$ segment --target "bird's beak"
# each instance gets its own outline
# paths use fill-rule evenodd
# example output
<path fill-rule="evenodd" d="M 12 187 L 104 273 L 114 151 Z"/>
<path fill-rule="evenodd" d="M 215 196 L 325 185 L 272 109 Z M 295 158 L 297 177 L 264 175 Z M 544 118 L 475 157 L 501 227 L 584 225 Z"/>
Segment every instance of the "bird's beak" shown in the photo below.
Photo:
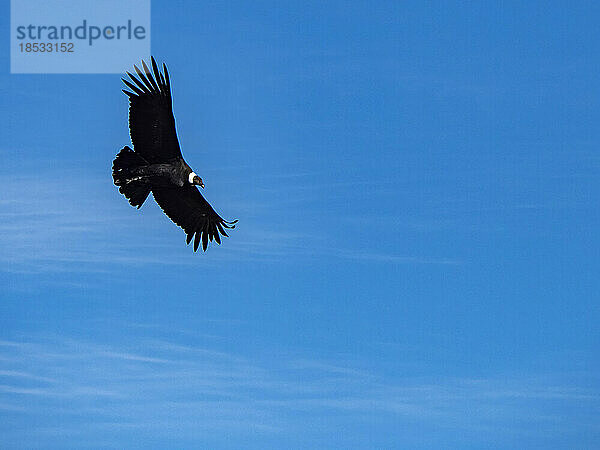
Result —
<path fill-rule="evenodd" d="M 202 181 L 200 184 L 200 187 L 204 189 L 205 187 L 204 183 Z"/>

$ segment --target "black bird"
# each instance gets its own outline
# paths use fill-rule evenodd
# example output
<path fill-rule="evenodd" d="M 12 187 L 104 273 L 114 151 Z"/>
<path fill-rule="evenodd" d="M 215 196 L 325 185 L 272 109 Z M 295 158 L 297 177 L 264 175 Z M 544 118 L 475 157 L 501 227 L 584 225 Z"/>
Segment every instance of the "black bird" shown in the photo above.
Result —
<path fill-rule="evenodd" d="M 183 158 L 178 141 L 172 107 L 169 75 L 165 63 L 161 74 L 153 57 L 151 58 L 152 74 L 143 60 L 142 62 L 143 71 L 134 65 L 137 77 L 127 72 L 131 82 L 125 79 L 121 79 L 130 90 L 122 90 L 129 98 L 129 126 L 131 139 L 134 149 L 126 146 L 119 152 L 113 162 L 112 171 L 114 183 L 131 204 L 139 209 L 151 192 L 164 213 L 187 233 L 187 245 L 194 239 L 194 252 L 198 249 L 201 240 L 204 252 L 212 239 L 220 244 L 220 235 L 228 236 L 225 229 L 235 228 L 236 221 L 228 222 L 218 215 L 202 195 L 196 186 L 204 187 L 203 181 L 190 167 Z"/>

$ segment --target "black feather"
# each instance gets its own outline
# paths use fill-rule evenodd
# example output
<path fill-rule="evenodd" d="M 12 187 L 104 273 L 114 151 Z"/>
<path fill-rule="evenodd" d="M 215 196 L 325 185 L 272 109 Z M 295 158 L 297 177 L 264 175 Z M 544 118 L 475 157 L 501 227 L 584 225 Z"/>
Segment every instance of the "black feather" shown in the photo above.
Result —
<path fill-rule="evenodd" d="M 149 94 L 150 94 L 150 92 L 146 86 L 132 74 L 130 72 L 126 72 L 127 74 L 130 78 L 144 93 Z"/>
<path fill-rule="evenodd" d="M 208 245 L 208 233 L 206 229 L 205 229 L 202 234 L 202 239 L 203 251 L 206 251 L 206 249 Z"/>
<path fill-rule="evenodd" d="M 170 91 L 170 81 L 168 72 L 167 67 L 165 63 L 163 63 L 163 70 L 166 82 L 166 86 L 167 86 L 169 93 Z"/>
<path fill-rule="evenodd" d="M 145 72 L 147 78 L 151 84 L 153 88 L 155 93 L 159 93 L 161 91 L 160 90 L 157 85 L 145 62 L 142 59 L 142 65 Z"/>
<path fill-rule="evenodd" d="M 135 65 L 134 66 L 134 70 L 135 68 L 137 74 L 140 79 L 144 84 L 150 93 L 156 93 L 153 88 L 151 84 L 145 76 L 143 72 Z"/>
<path fill-rule="evenodd" d="M 126 80 L 122 78 L 122 81 L 131 89 L 138 95 L 142 95 L 144 92 Z"/>
<path fill-rule="evenodd" d="M 194 252 L 196 252 L 198 248 L 200 241 L 201 237 L 201 233 L 197 232 L 196 232 L 195 236 L 194 245 Z"/>
<path fill-rule="evenodd" d="M 151 58 L 151 63 L 155 80 L 159 84 L 160 88 L 159 91 L 163 92 L 164 88 L 163 84 L 161 81 L 161 77 L 155 60 L 153 56 Z"/>

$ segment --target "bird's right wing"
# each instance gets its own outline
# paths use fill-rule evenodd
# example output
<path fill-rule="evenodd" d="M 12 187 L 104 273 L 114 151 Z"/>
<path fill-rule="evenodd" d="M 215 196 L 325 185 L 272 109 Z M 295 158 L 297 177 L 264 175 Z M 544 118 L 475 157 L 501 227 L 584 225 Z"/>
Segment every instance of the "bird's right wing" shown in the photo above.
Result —
<path fill-rule="evenodd" d="M 131 81 L 121 79 L 130 90 L 122 90 L 129 98 L 130 103 L 129 110 L 129 122 L 130 134 L 135 152 L 152 164 L 167 162 L 178 157 L 182 157 L 177 137 L 174 117 L 172 110 L 172 102 L 169 76 L 165 63 L 163 69 L 164 74 L 160 72 L 153 57 L 151 59 L 153 74 L 149 70 L 144 61 L 142 61 L 143 72 L 138 67 L 134 65 L 138 77 L 127 71 Z"/>
<path fill-rule="evenodd" d="M 157 203 L 168 217 L 185 231 L 187 235 L 187 245 L 194 237 L 194 252 L 198 249 L 201 240 L 203 251 L 207 248 L 209 239 L 214 240 L 220 244 L 220 235 L 228 236 L 224 229 L 234 228 L 237 221 L 227 222 L 217 214 L 195 186 L 187 185 L 183 187 L 161 187 L 153 188 L 152 193 Z"/>

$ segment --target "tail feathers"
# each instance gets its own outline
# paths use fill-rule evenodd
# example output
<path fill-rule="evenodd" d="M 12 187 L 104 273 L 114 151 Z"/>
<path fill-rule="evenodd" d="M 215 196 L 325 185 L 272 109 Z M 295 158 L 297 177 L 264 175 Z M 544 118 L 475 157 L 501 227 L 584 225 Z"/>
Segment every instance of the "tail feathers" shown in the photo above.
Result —
<path fill-rule="evenodd" d="M 130 148 L 126 145 L 118 154 L 113 162 L 112 173 L 114 184 L 119 186 L 119 192 L 125 195 L 131 205 L 140 208 L 148 196 L 151 190 L 147 183 L 137 177 L 131 176 L 134 169 L 147 164 L 147 162 Z"/>
<path fill-rule="evenodd" d="M 130 182 L 119 187 L 119 192 L 123 194 L 128 200 L 131 205 L 139 209 L 143 204 L 150 193 L 150 189 L 146 183 L 140 182 Z"/>
<path fill-rule="evenodd" d="M 129 147 L 125 146 L 117 155 L 113 162 L 112 171 L 115 184 L 119 185 L 118 182 L 124 182 L 133 169 L 146 165 L 147 163 L 143 158 L 136 153 Z"/>

